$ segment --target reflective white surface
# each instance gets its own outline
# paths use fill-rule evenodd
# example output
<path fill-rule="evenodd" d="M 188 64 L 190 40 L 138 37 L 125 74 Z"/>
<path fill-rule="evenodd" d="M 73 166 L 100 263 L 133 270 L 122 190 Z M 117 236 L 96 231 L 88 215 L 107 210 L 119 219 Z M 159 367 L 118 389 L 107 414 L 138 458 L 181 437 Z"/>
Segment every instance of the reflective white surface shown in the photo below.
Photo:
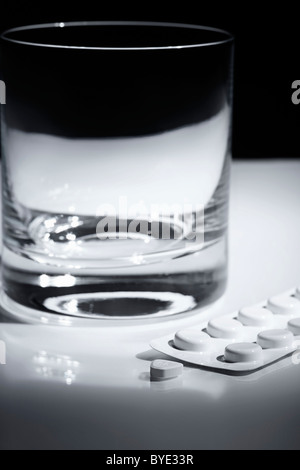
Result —
<path fill-rule="evenodd" d="M 186 366 L 182 377 L 164 382 L 150 382 L 150 364 L 152 360 L 165 358 L 149 349 L 149 342 L 153 339 L 193 325 L 200 321 L 248 306 L 300 284 L 300 210 L 300 162 L 236 162 L 233 167 L 230 224 L 230 268 L 228 288 L 224 298 L 209 309 L 196 314 L 152 324 L 125 322 L 116 326 L 113 322 L 99 322 L 99 328 L 77 328 L 37 326 L 14 324 L 5 318 L 1 324 L 0 340 L 6 343 L 6 365 L 0 365 L 0 448 L 34 448 L 163 449 L 230 448 L 299 448 L 300 416 L 299 392 L 300 386 L 300 353 L 294 364 L 291 357 L 253 374 L 241 377 L 229 376 Z"/>

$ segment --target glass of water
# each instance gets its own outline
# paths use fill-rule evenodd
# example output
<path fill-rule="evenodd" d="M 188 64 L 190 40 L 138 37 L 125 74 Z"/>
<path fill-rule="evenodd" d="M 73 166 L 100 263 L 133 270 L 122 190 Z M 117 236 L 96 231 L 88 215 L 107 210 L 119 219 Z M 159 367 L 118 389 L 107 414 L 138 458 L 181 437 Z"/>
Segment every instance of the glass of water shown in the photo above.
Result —
<path fill-rule="evenodd" d="M 30 321 L 69 324 L 79 319 L 152 318 L 183 313 L 211 303 L 225 291 L 227 272 L 227 237 L 232 91 L 233 39 L 229 33 L 208 27 L 163 23 L 121 22 L 74 22 L 36 25 L 16 28 L 5 32 L 1 39 L 1 77 L 6 89 L 6 104 L 2 106 L 3 241 L 1 306 L 8 312 Z"/>

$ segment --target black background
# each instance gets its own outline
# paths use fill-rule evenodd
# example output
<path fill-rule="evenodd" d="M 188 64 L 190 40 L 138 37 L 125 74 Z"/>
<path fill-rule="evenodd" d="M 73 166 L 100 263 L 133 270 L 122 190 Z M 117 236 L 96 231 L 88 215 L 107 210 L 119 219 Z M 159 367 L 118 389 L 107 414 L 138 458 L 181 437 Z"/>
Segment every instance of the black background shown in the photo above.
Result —
<path fill-rule="evenodd" d="M 272 3 L 254 1 L 240 2 L 232 1 L 156 2 L 144 0 L 137 3 L 133 2 L 95 1 L 85 0 L 77 3 L 48 1 L 39 2 L 22 0 L 0 3 L 0 30 L 15 26 L 40 22 L 88 20 L 126 20 L 165 21 L 198 24 L 217 27 L 228 30 L 234 34 L 236 39 L 234 112 L 233 125 L 233 158 L 298 158 L 300 154 L 300 106 L 293 105 L 291 100 L 292 92 L 291 85 L 294 80 L 300 79 L 300 7 L 295 3 L 280 2 Z"/>

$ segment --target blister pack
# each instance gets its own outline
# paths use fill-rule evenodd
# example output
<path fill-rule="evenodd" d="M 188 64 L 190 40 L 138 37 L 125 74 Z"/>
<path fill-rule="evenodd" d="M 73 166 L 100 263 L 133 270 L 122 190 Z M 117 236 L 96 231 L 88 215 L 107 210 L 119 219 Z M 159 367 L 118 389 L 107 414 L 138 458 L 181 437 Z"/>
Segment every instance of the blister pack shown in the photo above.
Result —
<path fill-rule="evenodd" d="M 239 373 L 255 371 L 291 354 L 300 348 L 300 288 L 289 291 L 252 306 L 244 308 L 231 314 L 211 319 L 208 323 L 201 323 L 190 328 L 181 330 L 162 338 L 154 340 L 150 343 L 152 348 L 175 359 L 203 367 Z"/>

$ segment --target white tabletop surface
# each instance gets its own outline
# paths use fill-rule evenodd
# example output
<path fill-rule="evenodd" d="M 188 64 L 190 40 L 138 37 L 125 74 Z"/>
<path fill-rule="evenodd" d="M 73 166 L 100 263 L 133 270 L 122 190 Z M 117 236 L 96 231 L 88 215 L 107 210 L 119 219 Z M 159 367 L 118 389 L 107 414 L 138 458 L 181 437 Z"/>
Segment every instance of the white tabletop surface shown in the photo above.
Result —
<path fill-rule="evenodd" d="M 149 382 L 149 368 L 151 360 L 164 357 L 150 349 L 149 342 L 153 339 L 214 316 L 224 314 L 259 301 L 300 284 L 300 161 L 235 162 L 232 171 L 230 222 L 230 259 L 228 288 L 222 299 L 210 308 L 193 315 L 169 320 L 161 323 L 114 326 L 100 322 L 98 328 L 71 328 L 38 326 L 15 324 L 4 318 L 0 324 L 0 339 L 6 343 L 7 352 L 6 365 L 0 365 L 0 449 L 24 448 L 29 449 L 104 449 L 111 450 L 134 449 L 193 449 L 300 448 L 300 365 L 294 365 L 290 357 L 268 368 L 244 377 L 230 376 L 186 366 L 182 378 L 166 382 Z"/>

